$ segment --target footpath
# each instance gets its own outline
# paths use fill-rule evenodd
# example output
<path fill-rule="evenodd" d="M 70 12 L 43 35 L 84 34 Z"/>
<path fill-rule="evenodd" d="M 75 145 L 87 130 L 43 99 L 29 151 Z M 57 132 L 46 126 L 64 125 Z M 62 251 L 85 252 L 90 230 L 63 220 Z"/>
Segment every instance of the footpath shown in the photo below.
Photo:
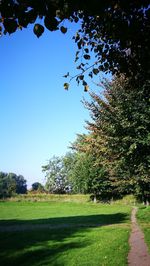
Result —
<path fill-rule="evenodd" d="M 148 253 L 148 249 L 146 244 L 145 243 L 144 239 L 144 235 L 137 223 L 136 217 L 137 207 L 133 208 L 131 216 L 132 228 L 131 234 L 129 240 L 130 247 L 130 251 L 128 255 L 128 265 L 131 266 L 150 266 L 150 254 Z"/>

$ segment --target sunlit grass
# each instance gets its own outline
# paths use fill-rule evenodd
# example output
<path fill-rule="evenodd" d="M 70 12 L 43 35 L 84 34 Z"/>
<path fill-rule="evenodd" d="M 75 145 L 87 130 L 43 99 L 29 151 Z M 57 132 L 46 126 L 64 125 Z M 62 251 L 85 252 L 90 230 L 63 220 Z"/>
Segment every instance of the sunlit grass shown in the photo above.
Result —
<path fill-rule="evenodd" d="M 73 203 L 60 203 L 18 202 L 7 202 L 3 203 L 0 203 L 0 226 L 1 230 L 0 237 L 0 257 L 1 265 L 8 265 L 25 266 L 29 265 L 38 266 L 58 265 L 63 266 L 83 266 L 114 265 L 122 266 L 127 265 L 127 256 L 129 248 L 128 243 L 128 239 L 130 231 L 130 207 L 124 206 L 106 205 L 87 203 L 83 204 Z M 48 228 L 36 227 L 39 225 L 51 225 L 52 227 Z M 8 232 L 6 232 L 8 228 L 12 229 Z M 20 228 L 22 224 L 24 227 Z M 30 227 L 31 225 L 35 227 Z"/>

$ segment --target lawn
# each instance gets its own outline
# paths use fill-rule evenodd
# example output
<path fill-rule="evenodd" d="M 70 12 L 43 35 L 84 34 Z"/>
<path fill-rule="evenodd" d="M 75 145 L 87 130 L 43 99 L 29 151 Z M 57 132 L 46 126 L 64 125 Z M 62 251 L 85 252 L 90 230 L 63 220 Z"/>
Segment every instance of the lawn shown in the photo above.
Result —
<path fill-rule="evenodd" d="M 118 265 L 122 266 L 127 265 L 127 256 L 129 248 L 128 243 L 128 239 L 130 231 L 130 214 L 131 208 L 126 206 L 121 206 L 86 203 L 38 202 L 0 202 L 0 259 L 1 265 L 16 265 L 51 266 L 77 266 Z"/>
<path fill-rule="evenodd" d="M 144 233 L 146 243 L 147 243 L 149 250 L 150 252 L 150 206 L 148 207 L 141 207 L 138 209 L 137 218 L 140 225 Z"/>

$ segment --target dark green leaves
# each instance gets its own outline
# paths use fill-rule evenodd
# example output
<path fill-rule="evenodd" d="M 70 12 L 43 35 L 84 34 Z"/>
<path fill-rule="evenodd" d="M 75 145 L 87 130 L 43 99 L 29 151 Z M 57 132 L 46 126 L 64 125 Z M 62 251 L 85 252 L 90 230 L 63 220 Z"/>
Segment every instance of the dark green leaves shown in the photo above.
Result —
<path fill-rule="evenodd" d="M 69 84 L 68 83 L 64 83 L 64 89 L 67 90 L 69 89 Z"/>
<path fill-rule="evenodd" d="M 63 34 L 65 34 L 67 32 L 67 28 L 63 26 L 61 26 L 60 29 Z"/>
<path fill-rule="evenodd" d="M 35 24 L 34 27 L 33 32 L 34 30 L 34 33 L 38 38 L 42 35 L 44 31 L 44 27 L 40 24 Z"/>
<path fill-rule="evenodd" d="M 6 31 L 10 34 L 15 32 L 17 28 L 17 26 L 18 26 L 16 21 L 13 19 L 7 18 L 9 19 L 4 19 L 4 26 Z"/>
<path fill-rule="evenodd" d="M 45 27 L 50 31 L 54 31 L 58 29 L 58 25 L 59 23 L 57 19 L 55 17 L 45 16 L 44 23 Z"/>
<path fill-rule="evenodd" d="M 86 54 L 84 55 L 84 59 L 89 60 L 90 60 L 91 56 L 90 58 L 90 55 Z"/>
<path fill-rule="evenodd" d="M 99 72 L 100 71 L 96 68 L 93 68 L 93 72 L 96 76 Z"/>
<path fill-rule="evenodd" d="M 80 28 L 73 38 L 80 53 L 75 59 L 75 63 L 79 59 L 88 61 L 94 55 L 99 64 L 96 68 L 105 72 L 106 73 L 111 72 L 113 76 L 115 74 L 125 73 L 127 77 L 130 77 L 132 84 L 144 84 L 145 80 L 149 80 L 150 58 L 149 48 L 150 38 L 149 29 L 150 7 L 148 1 L 135 1 L 131 5 L 131 1 L 113 1 L 100 1 L 94 0 L 84 4 L 83 1 L 64 1 L 22 0 L 0 0 L 0 34 L 5 33 L 14 33 L 18 28 L 27 27 L 31 23 L 36 23 L 36 19 L 44 19 L 44 26 L 50 31 L 55 31 L 59 29 L 64 35 L 67 31 L 67 28 L 63 26 L 64 20 L 79 22 Z M 37 37 L 40 37 L 44 31 L 43 25 L 35 24 L 34 31 Z M 91 68 L 89 73 L 87 69 L 81 71 L 87 71 L 90 77 L 93 78 L 92 74 L 97 75 L 98 71 L 94 69 L 91 75 Z"/>

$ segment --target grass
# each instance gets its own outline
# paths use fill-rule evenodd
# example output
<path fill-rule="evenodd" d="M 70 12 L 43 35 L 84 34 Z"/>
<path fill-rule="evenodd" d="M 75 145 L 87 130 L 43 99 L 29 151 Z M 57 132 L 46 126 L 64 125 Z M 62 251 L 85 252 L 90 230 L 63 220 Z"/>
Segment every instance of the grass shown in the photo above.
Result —
<path fill-rule="evenodd" d="M 94 204 L 90 203 L 84 203 L 40 202 L 0 202 L 0 257 L 1 265 L 21 265 L 25 266 L 29 265 L 38 266 L 82 266 L 115 265 L 122 266 L 127 265 L 127 256 L 129 248 L 128 243 L 128 239 L 130 231 L 130 207 L 126 206 Z M 41 227 L 48 224 L 47 228 Z"/>
<path fill-rule="evenodd" d="M 140 225 L 144 233 L 146 243 L 147 243 L 149 250 L 150 252 L 150 206 L 148 207 L 141 207 L 138 209 L 137 218 Z"/>
<path fill-rule="evenodd" d="M 11 198 L 10 198 L 6 200 L 19 202 L 22 201 L 32 201 L 30 202 L 38 201 L 55 202 L 87 202 L 91 201 L 91 195 L 89 194 L 84 195 L 82 194 L 76 194 L 72 195 L 64 194 L 56 194 L 38 193 L 29 192 L 26 194 L 22 194 L 14 196 Z"/>

